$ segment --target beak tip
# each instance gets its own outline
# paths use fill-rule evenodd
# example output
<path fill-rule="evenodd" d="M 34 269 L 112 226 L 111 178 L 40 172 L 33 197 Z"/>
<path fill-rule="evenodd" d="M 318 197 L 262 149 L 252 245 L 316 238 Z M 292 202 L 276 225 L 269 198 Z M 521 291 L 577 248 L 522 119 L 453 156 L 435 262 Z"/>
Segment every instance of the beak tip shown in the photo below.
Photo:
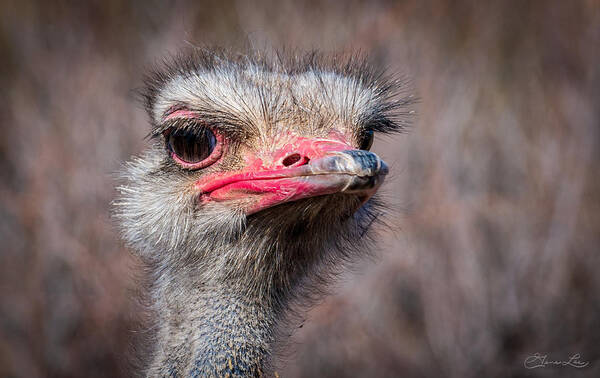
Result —
<path fill-rule="evenodd" d="M 368 177 L 386 176 L 389 172 L 387 164 L 374 153 L 363 150 L 347 150 L 341 152 L 349 162 L 350 171 L 354 171 L 361 176 Z"/>

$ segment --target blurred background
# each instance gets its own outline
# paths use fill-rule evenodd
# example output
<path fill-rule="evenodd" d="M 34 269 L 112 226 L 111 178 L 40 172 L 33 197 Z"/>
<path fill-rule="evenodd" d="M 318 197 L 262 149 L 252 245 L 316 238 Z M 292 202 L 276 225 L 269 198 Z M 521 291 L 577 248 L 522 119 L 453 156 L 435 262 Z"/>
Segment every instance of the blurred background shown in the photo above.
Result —
<path fill-rule="evenodd" d="M 148 121 L 135 95 L 146 68 L 179 49 L 215 44 L 234 49 L 250 46 L 344 51 L 363 50 L 375 65 L 411 78 L 414 92 L 420 99 L 410 133 L 376 139 L 373 149 L 391 165 L 392 175 L 382 190 L 390 204 L 389 229 L 381 231 L 377 261 L 366 261 L 338 282 L 335 293 L 310 311 L 279 370 L 281 377 L 600 376 L 600 20 L 600 1 L 583 1 L 287 1 L 253 2 L 226 0 L 204 2 L 158 1 L 2 1 L 0 5 L 0 377 L 130 377 L 126 356 L 137 329 L 135 289 L 142 270 L 121 241 L 109 210 L 114 195 L 115 175 L 123 161 L 143 150 Z M 590 365 L 580 370 L 570 367 L 524 368 L 524 359 L 536 353 L 547 354 L 549 359 L 562 361 L 577 353 Z"/>

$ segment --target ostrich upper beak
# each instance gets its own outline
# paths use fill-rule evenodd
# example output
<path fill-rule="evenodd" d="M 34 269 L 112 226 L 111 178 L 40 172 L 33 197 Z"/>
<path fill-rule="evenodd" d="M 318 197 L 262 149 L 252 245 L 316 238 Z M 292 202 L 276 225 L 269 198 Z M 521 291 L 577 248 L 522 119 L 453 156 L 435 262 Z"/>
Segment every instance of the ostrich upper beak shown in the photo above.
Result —
<path fill-rule="evenodd" d="M 203 178 L 196 183 L 196 188 L 200 193 L 202 202 L 217 201 L 234 201 L 244 203 L 245 212 L 249 215 L 279 204 L 306 198 L 337 193 L 357 194 L 364 204 L 377 190 L 388 172 L 387 164 L 375 154 L 368 151 L 353 149 L 348 144 L 306 142 L 309 148 L 302 148 L 296 143 L 293 150 L 285 148 L 283 152 L 284 158 L 275 156 L 275 160 L 284 162 L 269 169 L 260 168 L 256 169 L 256 164 L 249 164 L 247 169 Z M 292 152 L 298 150 L 307 152 L 303 153 Z M 277 154 L 282 155 L 280 150 Z"/>

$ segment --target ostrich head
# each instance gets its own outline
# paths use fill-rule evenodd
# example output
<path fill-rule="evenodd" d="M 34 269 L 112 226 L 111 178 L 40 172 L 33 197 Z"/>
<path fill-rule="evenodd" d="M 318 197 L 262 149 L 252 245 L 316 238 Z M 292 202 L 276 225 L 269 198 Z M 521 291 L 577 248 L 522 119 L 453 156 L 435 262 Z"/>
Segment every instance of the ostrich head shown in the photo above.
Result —
<path fill-rule="evenodd" d="M 411 100 L 396 97 L 396 85 L 357 60 L 319 57 L 265 59 L 211 52 L 196 52 L 191 56 L 175 59 L 148 77 L 145 98 L 151 122 L 151 144 L 148 150 L 126 166 L 120 199 L 116 203 L 125 238 L 152 269 L 154 282 L 151 295 L 156 317 L 156 338 L 147 370 L 148 375 L 212 375 L 253 376 L 269 373 L 273 344 L 283 321 L 289 318 L 289 308 L 306 297 L 314 297 L 328 277 L 353 256 L 363 251 L 371 225 L 380 212 L 375 194 L 388 171 L 386 164 L 369 150 L 375 132 L 393 132 L 401 129 L 397 109 Z"/>

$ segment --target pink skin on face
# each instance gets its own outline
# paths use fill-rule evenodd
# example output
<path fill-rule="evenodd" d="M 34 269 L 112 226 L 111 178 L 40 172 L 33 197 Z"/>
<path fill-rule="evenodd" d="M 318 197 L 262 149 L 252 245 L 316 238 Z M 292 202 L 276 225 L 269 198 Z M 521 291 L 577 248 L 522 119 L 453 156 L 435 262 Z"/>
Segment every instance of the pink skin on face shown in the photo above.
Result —
<path fill-rule="evenodd" d="M 212 201 L 242 201 L 246 203 L 245 210 L 248 215 L 278 204 L 316 196 L 336 193 L 341 191 L 347 183 L 347 176 L 341 173 L 323 174 L 316 175 L 311 172 L 308 163 L 336 152 L 355 149 L 337 134 L 330 134 L 328 138 L 286 137 L 289 143 L 271 153 L 267 159 L 255 156 L 246 156 L 246 167 L 239 171 L 213 174 L 203 177 L 196 182 L 196 188 L 201 194 L 201 201 L 206 203 Z"/>
<path fill-rule="evenodd" d="M 326 138 L 307 138 L 288 133 L 280 136 L 274 143 L 283 145 L 283 147 L 261 155 L 250 153 L 245 157 L 245 168 L 239 171 L 210 174 L 203 177 L 195 183 L 195 188 L 199 193 L 202 204 L 213 201 L 222 202 L 233 201 L 243 204 L 245 212 L 249 215 L 279 204 L 311 197 L 341 192 L 348 185 L 348 175 L 341 172 L 322 172 L 315 174 L 308 165 L 311 160 L 317 160 L 339 151 L 356 150 L 349 143 L 344 135 L 336 131 L 331 131 Z M 217 140 L 217 146 L 208 158 L 200 162 L 192 164 L 184 161 L 172 154 L 173 159 L 182 166 L 189 169 L 200 169 L 220 161 L 227 141 L 221 134 L 213 130 Z M 164 119 L 181 118 L 194 118 L 198 115 L 191 110 L 174 108 L 168 112 Z M 376 191 L 377 186 L 360 194 L 363 204 Z"/>
<path fill-rule="evenodd" d="M 245 208 L 247 214 L 252 214 L 273 206 L 283 203 L 316 196 L 335 193 L 339 191 L 340 187 L 324 184 L 320 185 L 316 183 L 296 178 L 281 178 L 283 179 L 263 180 L 255 180 L 236 182 L 232 183 L 221 189 L 216 190 L 210 194 L 210 199 L 217 201 L 232 200 L 243 198 L 248 199 L 255 195 L 257 199 L 253 201 Z"/>

